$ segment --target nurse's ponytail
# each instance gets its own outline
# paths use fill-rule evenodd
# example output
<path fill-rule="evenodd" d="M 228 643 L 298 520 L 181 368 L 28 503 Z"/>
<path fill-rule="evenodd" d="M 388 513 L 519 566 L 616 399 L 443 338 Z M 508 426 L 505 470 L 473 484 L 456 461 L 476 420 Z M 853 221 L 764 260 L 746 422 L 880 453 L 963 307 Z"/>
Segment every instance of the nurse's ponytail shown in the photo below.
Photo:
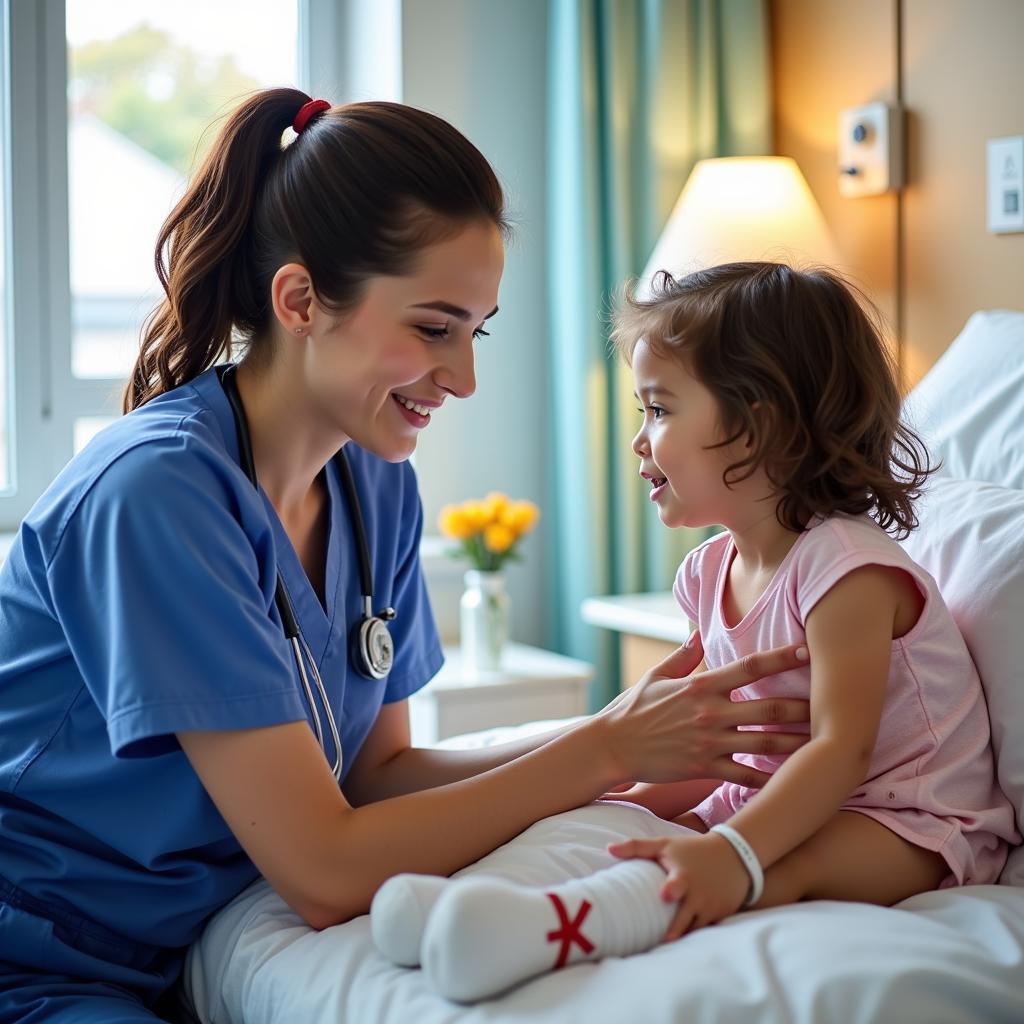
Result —
<path fill-rule="evenodd" d="M 141 349 L 123 397 L 125 413 L 195 377 L 223 357 L 230 357 L 234 345 L 257 345 L 267 340 L 273 318 L 269 287 L 278 268 L 294 260 L 307 268 L 320 304 L 339 316 L 357 304 L 366 277 L 408 273 L 419 250 L 483 219 L 508 232 L 502 189 L 489 163 L 466 138 L 441 118 L 402 104 L 379 102 L 352 104 L 321 111 L 285 146 L 281 137 L 311 98 L 297 89 L 279 88 L 252 94 L 232 113 L 158 235 L 155 263 L 166 296 L 144 325 Z"/>

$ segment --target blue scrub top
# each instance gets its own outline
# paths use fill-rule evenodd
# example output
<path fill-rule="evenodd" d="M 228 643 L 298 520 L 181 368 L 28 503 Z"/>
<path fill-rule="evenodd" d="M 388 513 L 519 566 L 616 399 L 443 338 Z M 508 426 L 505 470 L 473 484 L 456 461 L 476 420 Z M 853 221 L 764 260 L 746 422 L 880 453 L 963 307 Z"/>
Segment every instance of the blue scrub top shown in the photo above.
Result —
<path fill-rule="evenodd" d="M 269 500 L 240 470 L 234 420 L 214 368 L 115 422 L 68 465 L 27 516 L 0 575 L 0 879 L 65 912 L 76 913 L 130 940 L 166 948 L 192 942 L 205 920 L 259 874 L 214 806 L 174 737 L 177 731 L 246 729 L 311 718 L 274 602 L 276 573 L 280 569 L 306 640 L 315 657 L 337 719 L 347 769 L 354 761 L 383 703 L 403 700 L 430 680 L 443 661 L 418 557 L 423 514 L 411 466 L 382 461 L 350 443 L 347 449 L 362 507 L 374 571 L 374 610 L 392 605 L 396 661 L 387 680 L 371 681 L 355 673 L 348 660 L 348 633 L 363 611 L 355 535 L 335 465 L 327 466 L 330 521 L 324 610 Z"/>

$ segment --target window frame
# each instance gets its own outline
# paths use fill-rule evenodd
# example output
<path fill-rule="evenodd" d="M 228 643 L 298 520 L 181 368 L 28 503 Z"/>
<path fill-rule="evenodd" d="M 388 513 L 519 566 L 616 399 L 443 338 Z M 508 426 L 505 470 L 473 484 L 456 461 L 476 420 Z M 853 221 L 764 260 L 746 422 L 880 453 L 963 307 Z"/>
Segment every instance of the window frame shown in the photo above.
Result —
<path fill-rule="evenodd" d="M 13 529 L 64 462 L 70 456 L 72 413 L 65 401 L 70 391 L 70 300 L 66 171 L 59 173 L 61 155 L 66 166 L 66 98 L 55 94 L 55 80 L 63 87 L 66 77 L 65 45 L 53 46 L 64 25 L 62 4 L 58 26 L 53 17 L 58 0 L 4 0 L 7 77 L 5 122 L 6 192 L 7 301 L 6 308 L 9 394 L 13 402 L 12 430 L 8 440 L 11 487 L 0 496 L 0 529 Z M 56 369 L 65 353 L 68 371 L 63 375 Z M 67 445 L 59 444 L 61 429 L 66 425 Z"/>
<path fill-rule="evenodd" d="M 5 159 L 5 238 L 7 376 L 9 424 L 8 450 L 11 487 L 0 490 L 0 533 L 14 531 L 48 484 L 72 457 L 74 424 L 78 418 L 117 414 L 124 380 L 119 377 L 80 379 L 73 375 L 70 271 L 66 11 L 65 0 L 2 0 L 4 60 L 8 75 L 4 92 L 6 137 L 0 140 L 0 159 Z M 298 0 L 298 87 L 341 101 L 346 82 L 339 39 L 359 0 Z"/>

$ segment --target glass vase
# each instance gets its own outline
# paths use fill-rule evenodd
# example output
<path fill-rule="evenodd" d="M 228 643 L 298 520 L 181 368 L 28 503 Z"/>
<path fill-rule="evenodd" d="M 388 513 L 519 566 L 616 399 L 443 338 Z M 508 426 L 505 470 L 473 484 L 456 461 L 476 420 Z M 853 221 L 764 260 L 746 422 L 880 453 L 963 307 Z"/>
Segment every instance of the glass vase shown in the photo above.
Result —
<path fill-rule="evenodd" d="M 468 673 L 500 670 L 503 651 L 508 641 L 509 625 L 509 598 L 505 588 L 505 577 L 503 572 L 470 570 L 464 576 L 465 588 L 460 601 L 460 632 L 463 667 Z"/>

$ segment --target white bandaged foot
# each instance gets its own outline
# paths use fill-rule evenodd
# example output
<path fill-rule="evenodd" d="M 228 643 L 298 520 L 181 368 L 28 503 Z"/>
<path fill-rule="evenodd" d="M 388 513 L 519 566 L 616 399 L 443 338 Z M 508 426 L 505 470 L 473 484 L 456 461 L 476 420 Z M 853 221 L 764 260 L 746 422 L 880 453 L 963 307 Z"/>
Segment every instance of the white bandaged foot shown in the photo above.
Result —
<path fill-rule="evenodd" d="M 370 909 L 371 934 L 379 951 L 398 966 L 415 967 L 419 965 L 421 941 L 429 913 L 445 888 L 450 884 L 450 879 L 438 876 L 415 874 L 400 874 L 388 879 L 375 894 Z"/>
<path fill-rule="evenodd" d="M 456 1002 L 473 1002 L 497 994 L 540 973 L 581 961 L 628 955 L 652 948 L 664 937 L 677 905 L 663 901 L 659 893 L 666 877 L 659 865 L 647 860 L 629 860 L 590 876 L 552 887 L 525 887 L 486 877 L 465 877 L 451 883 L 441 894 L 429 916 L 421 948 L 422 965 L 426 978 L 438 993 Z"/>

